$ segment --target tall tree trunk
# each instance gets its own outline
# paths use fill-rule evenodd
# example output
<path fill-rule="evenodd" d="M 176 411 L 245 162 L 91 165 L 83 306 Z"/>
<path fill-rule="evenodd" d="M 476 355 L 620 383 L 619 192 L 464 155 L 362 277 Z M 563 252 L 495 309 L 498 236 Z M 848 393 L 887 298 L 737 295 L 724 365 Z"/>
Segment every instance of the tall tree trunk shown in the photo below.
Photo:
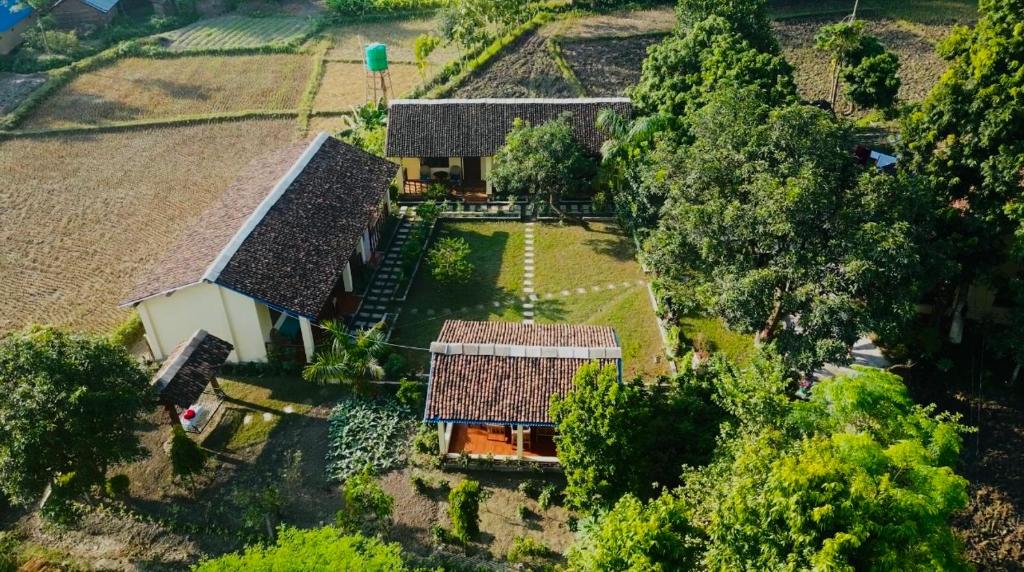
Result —
<path fill-rule="evenodd" d="M 781 317 L 783 290 L 777 290 L 776 292 L 774 305 L 772 311 L 766 321 L 762 330 L 755 335 L 755 344 L 760 345 L 770 340 L 776 328 Z"/>
<path fill-rule="evenodd" d="M 952 318 L 948 336 L 949 341 L 954 345 L 958 345 L 962 342 L 964 325 L 964 308 L 966 304 L 966 292 L 969 287 L 961 285 L 956 291 L 951 311 Z"/>

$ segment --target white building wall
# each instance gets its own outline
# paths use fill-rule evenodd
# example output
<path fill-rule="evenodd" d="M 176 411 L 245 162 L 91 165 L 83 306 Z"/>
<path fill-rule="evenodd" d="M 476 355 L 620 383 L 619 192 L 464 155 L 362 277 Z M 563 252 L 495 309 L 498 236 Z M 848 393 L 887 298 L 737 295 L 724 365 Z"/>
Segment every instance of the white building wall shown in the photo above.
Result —
<path fill-rule="evenodd" d="M 146 336 L 156 359 L 163 359 L 175 346 L 189 337 L 198 329 L 203 329 L 216 336 L 233 343 L 234 349 L 227 359 L 232 362 L 267 361 L 265 339 L 269 336 L 270 316 L 266 307 L 250 298 L 213 284 L 201 283 L 181 289 L 168 296 L 158 296 L 139 303 L 139 312 L 146 330 Z"/>

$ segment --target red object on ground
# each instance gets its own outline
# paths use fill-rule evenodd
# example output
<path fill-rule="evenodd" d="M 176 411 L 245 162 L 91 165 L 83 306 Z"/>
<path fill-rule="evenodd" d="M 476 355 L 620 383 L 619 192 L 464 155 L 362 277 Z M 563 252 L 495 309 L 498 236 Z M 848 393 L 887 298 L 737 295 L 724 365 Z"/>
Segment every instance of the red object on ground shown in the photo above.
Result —
<path fill-rule="evenodd" d="M 190 408 L 184 412 L 183 417 L 184 419 L 189 420 L 193 419 L 196 415 L 196 412 L 192 409 Z"/>

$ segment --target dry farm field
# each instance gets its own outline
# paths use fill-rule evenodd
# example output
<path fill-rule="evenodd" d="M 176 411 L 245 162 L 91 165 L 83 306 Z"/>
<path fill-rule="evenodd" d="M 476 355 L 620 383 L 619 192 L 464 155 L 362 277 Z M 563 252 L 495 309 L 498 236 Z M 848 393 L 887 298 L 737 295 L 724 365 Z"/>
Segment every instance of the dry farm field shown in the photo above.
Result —
<path fill-rule="evenodd" d="M 348 111 L 351 107 L 363 104 L 367 99 L 367 80 L 364 66 L 358 63 L 326 62 L 323 79 L 312 108 L 316 111 Z M 405 64 L 391 64 L 389 68 L 391 79 L 392 97 L 399 97 L 409 92 L 420 83 L 421 79 L 417 66 Z"/>
<path fill-rule="evenodd" d="M 271 16 L 256 18 L 238 15 L 226 15 L 220 17 L 201 20 L 183 28 L 158 35 L 168 50 L 174 51 L 254 48 L 268 45 L 293 43 L 299 41 L 309 34 L 313 24 L 309 18 L 298 16 Z"/>
<path fill-rule="evenodd" d="M 20 126 L 27 128 L 41 128 L 92 125 L 123 121 L 248 110 L 286 110 L 295 108 L 307 82 L 312 63 L 308 55 L 256 55 L 252 56 L 207 56 L 166 59 L 132 58 L 121 60 L 112 65 L 81 75 L 62 88 Z"/>
<path fill-rule="evenodd" d="M 486 97 L 509 98 L 538 97 L 575 97 L 576 93 L 560 71 L 547 48 L 545 36 L 538 32 L 532 32 L 523 35 L 455 89 L 450 96 L 458 98 L 477 98 Z"/>
<path fill-rule="evenodd" d="M 31 322 L 50 323 L 99 332 L 109 331 L 127 316 L 116 306 L 137 275 L 155 260 L 190 220 L 211 204 L 249 161 L 271 149 L 289 143 L 295 132 L 294 120 L 244 122 L 55 137 L 21 138 L 0 141 L 0 171 L 5 179 L 0 189 L 0 269 L 0 334 Z"/>
<path fill-rule="evenodd" d="M 397 62 L 411 63 L 415 61 L 413 48 L 416 36 L 427 33 L 437 33 L 438 21 L 432 18 L 420 18 L 403 20 L 361 22 L 345 26 L 341 26 L 327 30 L 324 34 L 333 38 L 333 47 L 328 53 L 328 59 L 359 62 L 363 59 L 362 47 L 369 43 L 379 42 L 387 45 L 389 59 L 392 63 Z M 438 68 L 459 56 L 459 49 L 455 46 L 440 45 L 430 55 L 429 60 L 434 67 Z"/>

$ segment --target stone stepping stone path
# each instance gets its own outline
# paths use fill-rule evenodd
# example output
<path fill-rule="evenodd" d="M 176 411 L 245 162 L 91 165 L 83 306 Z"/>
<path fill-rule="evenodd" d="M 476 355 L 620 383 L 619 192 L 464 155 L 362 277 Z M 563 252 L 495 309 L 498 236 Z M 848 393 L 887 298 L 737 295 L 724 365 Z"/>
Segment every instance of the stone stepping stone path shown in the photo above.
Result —
<path fill-rule="evenodd" d="M 415 210 L 403 205 L 398 211 L 399 225 L 384 257 L 380 267 L 374 275 L 366 296 L 353 320 L 355 328 L 360 330 L 372 328 L 384 317 L 392 303 L 393 298 L 398 295 L 398 280 L 401 273 L 400 265 L 401 251 L 417 221 Z"/>
<path fill-rule="evenodd" d="M 523 303 L 523 324 L 533 324 L 535 315 L 533 301 L 539 299 L 535 293 L 534 284 L 535 261 L 534 256 L 534 222 L 525 222 L 524 239 L 525 243 L 524 250 L 524 267 L 523 290 L 529 297 L 530 303 Z"/>

